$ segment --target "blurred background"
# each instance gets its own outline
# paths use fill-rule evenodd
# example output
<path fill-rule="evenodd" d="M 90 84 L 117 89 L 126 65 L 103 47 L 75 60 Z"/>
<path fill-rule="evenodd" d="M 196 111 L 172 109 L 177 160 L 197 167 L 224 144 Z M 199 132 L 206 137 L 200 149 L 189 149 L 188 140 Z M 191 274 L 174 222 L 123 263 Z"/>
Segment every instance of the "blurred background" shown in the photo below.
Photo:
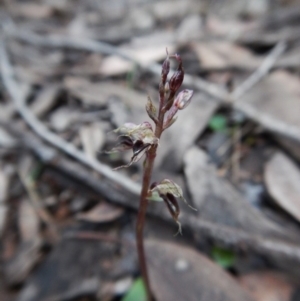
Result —
<path fill-rule="evenodd" d="M 126 122 L 140 123 L 149 120 L 145 108 L 148 95 L 157 104 L 161 65 L 166 56 L 166 48 L 170 54 L 179 53 L 182 57 L 185 76 L 182 88 L 194 89 L 191 105 L 178 113 L 178 120 L 162 135 L 152 180 L 171 179 L 180 185 L 188 202 L 199 210 L 195 213 L 182 202 L 179 219 L 183 228 L 183 235 L 174 236 L 178 228 L 162 202 L 149 203 L 145 234 L 146 251 L 152 290 L 156 301 L 184 300 L 189 301 L 293 301 L 300 300 L 300 146 L 300 1 L 284 0 L 197 0 L 102 0 L 1 0 L 0 5 L 0 62 L 1 68 L 0 91 L 0 301 L 119 301 L 146 301 L 140 276 L 135 245 L 135 226 L 142 172 L 142 161 L 118 172 L 111 169 L 129 162 L 133 152 L 107 154 L 117 140 L 110 132 Z"/>

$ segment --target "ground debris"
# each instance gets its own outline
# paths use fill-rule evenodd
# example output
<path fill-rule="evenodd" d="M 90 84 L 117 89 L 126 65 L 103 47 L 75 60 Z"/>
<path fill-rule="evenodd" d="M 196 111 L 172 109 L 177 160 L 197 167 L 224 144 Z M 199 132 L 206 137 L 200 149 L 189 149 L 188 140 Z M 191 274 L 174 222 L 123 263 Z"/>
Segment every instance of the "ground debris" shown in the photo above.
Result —
<path fill-rule="evenodd" d="M 300 196 L 298 171 L 300 134 L 299 45 L 300 7 L 297 1 L 237 0 L 214 1 L 174 0 L 153 1 L 133 0 L 126 2 L 118 0 L 91 1 L 53 0 L 14 0 L 1 2 L 2 32 L 0 50 L 1 77 L 0 84 L 0 283 L 0 300 L 14 301 L 115 300 L 121 299 L 139 274 L 134 229 L 142 178 L 142 161 L 119 173 L 111 170 L 129 160 L 132 154 L 118 155 L 105 153 L 113 143 L 112 130 L 128 122 L 139 124 L 149 120 L 145 108 L 149 95 L 154 106 L 159 107 L 158 83 L 161 77 L 161 64 L 168 54 L 181 54 L 185 74 L 183 89 L 195 90 L 191 103 L 159 140 L 153 180 L 172 179 L 182 186 L 184 197 L 199 210 L 193 213 L 183 206 L 179 218 L 183 228 L 183 237 L 173 237 L 174 223 L 160 204 L 149 204 L 145 236 L 157 238 L 147 242 L 147 252 L 156 300 L 258 300 L 263 297 L 283 301 L 298 295 L 293 288 L 299 285 L 300 235 L 298 200 Z M 225 272 L 214 264 L 211 251 L 222 247 L 240 262 Z M 254 284 L 258 293 L 251 296 L 242 288 Z M 289 277 L 277 277 L 269 268 L 284 271 Z M 258 288 L 257 281 L 265 287 L 267 296 Z M 266 268 L 267 273 L 259 274 L 257 269 Z M 242 279 L 239 283 L 232 278 Z"/>

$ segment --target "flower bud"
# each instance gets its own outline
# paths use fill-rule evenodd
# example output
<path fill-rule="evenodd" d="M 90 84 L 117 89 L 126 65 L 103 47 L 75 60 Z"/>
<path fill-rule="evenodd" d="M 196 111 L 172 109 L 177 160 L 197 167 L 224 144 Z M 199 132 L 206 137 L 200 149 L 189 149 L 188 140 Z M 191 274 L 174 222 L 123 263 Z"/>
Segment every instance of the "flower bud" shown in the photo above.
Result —
<path fill-rule="evenodd" d="M 167 57 L 163 63 L 162 66 L 162 71 L 161 76 L 163 85 L 166 82 L 168 74 L 170 70 L 170 64 L 169 55 L 167 55 Z"/>
<path fill-rule="evenodd" d="M 176 92 L 180 87 L 182 84 L 184 77 L 184 71 L 182 65 L 181 57 L 177 54 L 174 55 L 176 56 L 174 56 L 179 63 L 178 67 L 174 74 L 172 76 L 169 82 L 170 91 L 173 93 L 177 93 Z"/>
<path fill-rule="evenodd" d="M 187 107 L 191 101 L 193 94 L 193 90 L 184 89 L 183 91 L 182 91 L 177 95 L 173 104 L 176 107 L 180 110 L 181 110 Z"/>

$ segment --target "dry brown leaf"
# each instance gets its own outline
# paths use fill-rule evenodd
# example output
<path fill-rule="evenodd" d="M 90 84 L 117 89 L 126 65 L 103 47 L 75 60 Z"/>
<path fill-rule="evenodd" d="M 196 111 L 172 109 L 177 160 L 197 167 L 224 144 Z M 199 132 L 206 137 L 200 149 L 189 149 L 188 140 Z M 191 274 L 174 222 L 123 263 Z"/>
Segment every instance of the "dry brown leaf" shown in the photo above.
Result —
<path fill-rule="evenodd" d="M 110 204 L 103 202 L 94 207 L 90 210 L 89 211 L 84 213 L 78 214 L 77 218 L 80 220 L 96 223 L 104 223 L 113 221 L 120 217 L 124 212 L 124 210 L 120 207 L 114 206 Z"/>
<path fill-rule="evenodd" d="M 129 14 L 128 19 L 132 28 L 140 30 L 147 31 L 151 30 L 155 25 L 155 21 L 151 13 L 146 9 L 140 6 L 135 6 L 137 7 L 133 7 L 129 10 Z"/>
<path fill-rule="evenodd" d="M 174 53 L 175 47 L 167 42 L 162 45 L 148 46 L 147 47 L 143 46 L 138 46 L 140 47 L 130 45 L 120 49 L 132 57 L 142 65 L 146 66 L 156 61 L 163 60 L 166 56 L 166 47 L 170 53 Z M 100 73 L 107 76 L 117 75 L 125 73 L 133 70 L 134 63 L 121 58 L 121 57 L 114 55 L 104 58 L 100 67 Z"/>
<path fill-rule="evenodd" d="M 30 3 L 22 3 L 18 2 L 17 4 L 16 2 L 12 5 L 8 5 L 9 9 L 12 13 L 12 14 L 16 15 L 20 17 L 23 17 L 31 19 L 42 19 L 50 17 L 53 13 L 54 12 L 53 8 L 47 5 L 42 4 Z"/>
<path fill-rule="evenodd" d="M 5 262 L 3 272 L 5 279 L 6 283 L 11 286 L 19 285 L 24 282 L 33 268 L 37 263 L 40 258 L 40 250 L 42 243 L 41 237 L 37 237 L 33 240 L 27 241 L 21 243 L 12 258 Z"/>
<path fill-rule="evenodd" d="M 252 116 L 255 120 L 257 115 L 257 121 L 261 123 L 272 131 L 273 128 L 278 127 L 276 122 L 277 120 L 281 128 L 286 128 L 286 131 L 293 130 L 299 132 L 300 130 L 300 120 L 299 116 L 300 108 L 300 91 L 299 78 L 284 71 L 276 71 L 271 74 L 258 83 L 255 87 L 242 96 L 237 102 L 237 107 L 240 105 L 250 109 Z"/>
<path fill-rule="evenodd" d="M 215 15 L 210 15 L 207 20 L 207 22 L 206 26 L 209 32 L 214 36 L 220 36 L 228 38 L 232 38 L 233 37 L 238 36 L 243 32 L 249 29 L 249 25 L 241 20 L 237 19 L 228 19 L 224 20 L 223 18 L 220 18 Z"/>
<path fill-rule="evenodd" d="M 193 147 L 185 154 L 185 173 L 189 189 L 194 205 L 198 210 L 199 219 L 200 218 L 217 223 L 244 230 L 249 233 L 255 234 L 280 236 L 286 238 L 288 237 L 288 233 L 278 225 L 269 220 L 259 211 L 248 203 L 242 196 L 229 182 L 222 178 L 217 176 L 216 169 L 205 152 L 199 148 Z"/>
<path fill-rule="evenodd" d="M 2 120 L 2 122 L 6 122 L 10 121 L 11 118 L 15 111 L 15 107 L 12 102 L 8 102 L 10 103 L 1 104 L 0 107 L 0 120 Z"/>
<path fill-rule="evenodd" d="M 181 23 L 178 28 L 176 34 L 177 41 L 181 43 L 188 42 L 194 39 L 199 38 L 203 35 L 203 29 L 202 31 L 203 20 L 202 20 L 200 15 L 198 14 L 192 14 L 188 16 L 181 22 Z"/>
<path fill-rule="evenodd" d="M 12 169 L 10 168 L 3 168 L 3 166 L 1 166 L 0 173 L 0 234 L 1 236 L 4 229 L 8 211 L 8 207 L 6 203 L 5 202 L 8 196 L 8 193 L 11 175 L 12 173 Z"/>
<path fill-rule="evenodd" d="M 191 104 L 186 108 L 178 113 L 178 118 L 174 124 L 164 133 L 163 138 L 160 143 L 160 149 L 157 157 L 156 164 L 164 164 L 164 167 L 171 171 L 179 170 L 182 167 L 184 154 L 187 149 L 192 146 L 195 141 L 206 127 L 210 118 L 217 108 L 219 106 L 215 101 L 205 94 L 199 93 L 195 93 L 191 101 Z"/>
<path fill-rule="evenodd" d="M 53 107 L 56 101 L 56 98 L 58 94 L 59 90 L 59 86 L 57 85 L 51 85 L 44 87 L 38 94 L 34 101 L 30 107 L 34 114 L 39 117 L 43 116 L 46 113 Z"/>
<path fill-rule="evenodd" d="M 99 53 L 94 53 L 87 56 L 81 61 L 77 64 L 72 67 L 70 71 L 71 74 L 85 76 L 95 75 L 99 75 L 100 73 L 100 66 L 102 61 L 102 57 Z"/>
<path fill-rule="evenodd" d="M 254 69 L 261 64 L 261 59 L 256 57 L 247 49 L 232 43 L 225 41 L 213 41 L 204 43 L 202 42 L 197 42 L 193 43 L 193 48 L 198 56 L 200 63 L 201 68 L 208 69 L 226 69 L 231 68 Z"/>
<path fill-rule="evenodd" d="M 300 222 L 300 171 L 296 164 L 284 154 L 278 151 L 266 165 L 265 176 L 266 185 L 269 192 L 278 205 L 288 212 Z"/>
<path fill-rule="evenodd" d="M 168 0 L 166 1 L 162 1 L 153 3 L 152 7 L 152 11 L 155 17 L 159 20 L 163 20 L 165 21 L 174 18 L 178 18 L 182 20 L 184 17 L 190 13 L 200 13 L 201 11 L 201 6 L 198 1 L 190 0 L 180 1 L 182 0 Z"/>
<path fill-rule="evenodd" d="M 105 142 L 105 135 L 100 125 L 96 123 L 92 123 L 94 124 L 87 125 L 80 128 L 80 136 L 84 151 L 86 155 L 92 158 L 96 158 L 97 154 L 104 144 Z"/>
<path fill-rule="evenodd" d="M 126 86 L 110 82 L 94 83 L 86 80 L 82 78 L 70 77 L 66 77 L 64 83 L 65 87 L 69 90 L 71 94 L 79 98 L 83 102 L 89 105 L 95 105 L 100 106 L 104 105 L 108 103 L 110 107 L 113 106 L 112 102 L 113 97 L 119 98 L 123 106 L 131 113 L 126 122 L 133 121 L 136 123 L 141 123 L 149 119 L 149 118 L 145 110 L 145 106 L 147 102 L 147 95 L 145 94 L 126 87 Z M 123 124 L 124 119 L 117 116 L 114 118 L 113 116 L 114 121 L 123 121 L 121 124 L 116 124 L 117 128 Z M 120 110 L 116 110 L 117 114 L 121 112 Z M 112 110 L 114 114 L 114 107 Z"/>
<path fill-rule="evenodd" d="M 292 155 L 292 157 L 296 159 L 299 163 L 300 161 L 300 142 L 295 141 L 286 137 L 278 135 L 278 137 L 276 134 L 276 139 L 279 143 L 288 153 Z"/>
<path fill-rule="evenodd" d="M 28 199 L 23 199 L 20 205 L 19 212 L 19 218 L 18 220 L 20 233 L 22 238 L 22 241 L 27 242 L 35 240 L 39 235 L 39 219 L 35 210 L 32 205 Z"/>
<path fill-rule="evenodd" d="M 78 98 L 83 102 L 89 105 L 93 105 L 102 106 L 106 104 L 107 100 L 107 94 L 103 95 L 103 89 L 101 89 L 102 85 L 101 83 L 93 83 L 84 78 L 80 77 L 65 77 L 64 81 L 64 85 L 67 90 L 71 93 L 71 95 Z"/>
<path fill-rule="evenodd" d="M 242 289 L 236 281 L 220 267 L 204 256 L 200 253 L 190 248 L 176 244 L 157 240 L 146 240 L 146 250 L 149 270 L 149 274 L 153 293 L 157 301 L 172 301 L 176 300 L 195 301 L 206 301 L 210 300 L 217 301 L 249 301 L 253 299 Z"/>
<path fill-rule="evenodd" d="M 103 59 L 99 67 L 99 73 L 106 76 L 111 76 L 116 75 L 123 74 L 129 71 L 133 70 L 134 64 L 134 63 L 124 59 L 116 55 L 113 55 Z"/>
<path fill-rule="evenodd" d="M 17 143 L 16 139 L 7 132 L 4 128 L 0 126 L 0 147 L 7 148 L 11 148 L 16 146 L 17 144 Z"/>
<path fill-rule="evenodd" d="M 63 131 L 67 129 L 74 120 L 78 117 L 79 113 L 79 112 L 73 110 L 68 107 L 63 107 L 59 108 L 51 113 L 49 120 L 50 118 L 50 123 L 51 127 L 57 131 Z"/>
<path fill-rule="evenodd" d="M 289 301 L 291 297 L 292 293 L 294 289 L 294 285 L 289 282 L 283 275 L 270 271 L 262 271 L 260 272 L 255 272 L 241 276 L 239 279 L 239 281 L 244 289 L 248 291 L 252 296 L 255 301 Z"/>

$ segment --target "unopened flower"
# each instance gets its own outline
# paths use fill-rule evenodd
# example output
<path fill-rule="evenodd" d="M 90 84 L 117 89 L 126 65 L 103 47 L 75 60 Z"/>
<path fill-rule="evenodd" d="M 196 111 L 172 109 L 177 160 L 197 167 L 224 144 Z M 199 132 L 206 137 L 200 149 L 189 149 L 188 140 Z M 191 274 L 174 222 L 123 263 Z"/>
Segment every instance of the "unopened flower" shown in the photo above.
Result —
<path fill-rule="evenodd" d="M 164 130 L 171 126 L 176 120 L 177 118 L 177 116 L 175 116 L 179 109 L 180 110 L 181 110 L 187 107 L 191 101 L 193 94 L 193 90 L 190 90 L 186 89 L 182 91 L 181 91 L 176 97 L 172 105 L 168 111 L 167 112 L 164 122 L 163 128 Z"/>
<path fill-rule="evenodd" d="M 121 166 L 116 168 L 117 169 L 130 166 L 132 163 L 137 162 L 150 147 L 155 144 L 158 144 L 158 138 L 154 135 L 152 127 L 149 122 L 144 122 L 138 125 L 131 123 L 126 123 L 122 126 L 118 128 L 113 131 L 114 133 L 118 134 L 118 143 L 111 151 L 107 152 L 110 153 L 132 149 L 133 155 L 130 162 L 126 165 Z"/>
<path fill-rule="evenodd" d="M 176 54 L 175 53 L 174 57 L 179 63 L 177 70 L 174 73 L 170 79 L 169 84 L 169 88 L 172 93 L 176 93 L 182 84 L 184 77 L 184 71 L 182 65 L 182 61 L 180 55 Z"/>
<path fill-rule="evenodd" d="M 167 53 L 167 57 L 163 63 L 162 66 L 162 70 L 161 75 L 162 83 L 164 84 L 166 82 L 168 74 L 170 70 L 170 62 L 168 52 Z"/>
<path fill-rule="evenodd" d="M 151 186 L 147 196 L 148 200 L 157 201 L 164 201 L 172 217 L 176 222 L 179 226 L 178 233 L 182 234 L 181 227 L 181 225 L 178 219 L 180 212 L 180 208 L 178 204 L 177 199 L 180 199 L 184 201 L 188 206 L 194 210 L 198 210 L 188 204 L 186 200 L 184 199 L 183 194 L 181 187 L 172 181 L 168 179 L 164 179 L 159 183 L 153 183 Z"/>
<path fill-rule="evenodd" d="M 193 90 L 184 89 L 184 90 L 179 93 L 176 97 L 173 104 L 175 106 L 180 110 L 181 110 L 187 107 L 191 101 L 191 99 L 193 95 Z"/>

